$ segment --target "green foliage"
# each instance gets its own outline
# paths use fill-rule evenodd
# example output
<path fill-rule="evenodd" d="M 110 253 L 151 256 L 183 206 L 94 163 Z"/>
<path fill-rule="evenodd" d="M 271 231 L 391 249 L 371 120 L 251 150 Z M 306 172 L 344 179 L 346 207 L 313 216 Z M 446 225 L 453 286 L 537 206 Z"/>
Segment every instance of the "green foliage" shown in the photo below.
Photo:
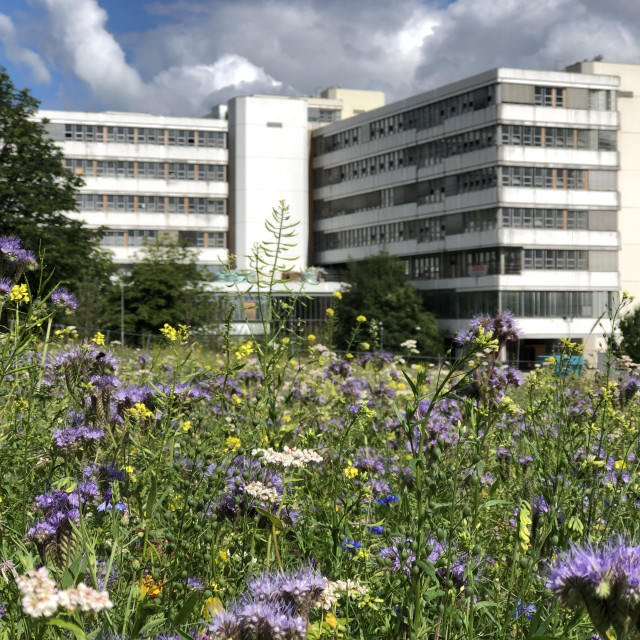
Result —
<path fill-rule="evenodd" d="M 89 229 L 80 221 L 69 218 L 64 212 L 76 211 L 75 193 L 83 183 L 81 178 L 64 168 L 62 152 L 48 137 L 44 121 L 36 120 L 39 103 L 27 89 L 17 90 L 5 70 L 0 66 L 0 234 L 20 237 L 24 246 L 37 254 L 46 246 L 46 263 L 48 272 L 54 271 L 56 280 L 76 292 L 87 272 L 96 272 L 95 265 L 106 257 L 97 258 L 95 232 Z M 32 288 L 37 286 L 33 279 Z"/>
<path fill-rule="evenodd" d="M 140 261 L 134 264 L 130 273 L 123 276 L 125 311 L 125 331 L 141 334 L 156 333 L 165 323 L 175 326 L 182 324 L 194 327 L 200 327 L 211 321 L 215 304 L 211 299 L 211 294 L 206 291 L 205 283 L 210 279 L 208 272 L 199 266 L 197 251 L 180 242 L 165 236 L 156 239 L 155 243 L 147 245 L 142 249 Z M 119 326 L 120 286 L 115 286 L 112 291 L 112 310 L 111 327 Z"/>
<path fill-rule="evenodd" d="M 384 252 L 378 255 L 369 257 L 361 261 L 349 263 L 345 280 L 351 286 L 344 294 L 337 308 L 338 315 L 337 328 L 337 344 L 343 347 L 348 344 L 350 333 L 356 324 L 358 316 L 365 316 L 368 322 L 359 336 L 364 340 L 372 341 L 376 338 L 374 326 L 380 322 L 384 323 L 382 339 L 384 349 L 394 352 L 403 352 L 401 344 L 408 339 L 415 339 L 421 355 L 434 355 L 442 352 L 442 338 L 438 330 L 434 316 L 423 309 L 420 293 L 408 282 L 403 261 Z"/>
<path fill-rule="evenodd" d="M 628 313 L 620 320 L 619 327 L 622 337 L 618 347 L 622 354 L 628 356 L 636 363 L 640 363 L 640 306 L 636 306 L 634 310 Z"/>

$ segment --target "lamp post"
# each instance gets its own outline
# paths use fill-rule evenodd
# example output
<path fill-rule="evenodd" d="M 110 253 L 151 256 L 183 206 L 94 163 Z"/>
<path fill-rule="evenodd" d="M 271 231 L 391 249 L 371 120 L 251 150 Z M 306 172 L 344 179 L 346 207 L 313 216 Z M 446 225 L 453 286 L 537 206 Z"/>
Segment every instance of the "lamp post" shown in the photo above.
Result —
<path fill-rule="evenodd" d="M 120 338 L 121 345 L 123 348 L 125 343 L 124 330 L 124 288 L 125 284 L 123 279 L 128 276 L 129 272 L 125 270 L 121 270 L 118 274 L 111 275 L 110 279 L 114 284 L 118 284 L 120 287 L 121 316 L 120 329 L 121 327 Z"/>

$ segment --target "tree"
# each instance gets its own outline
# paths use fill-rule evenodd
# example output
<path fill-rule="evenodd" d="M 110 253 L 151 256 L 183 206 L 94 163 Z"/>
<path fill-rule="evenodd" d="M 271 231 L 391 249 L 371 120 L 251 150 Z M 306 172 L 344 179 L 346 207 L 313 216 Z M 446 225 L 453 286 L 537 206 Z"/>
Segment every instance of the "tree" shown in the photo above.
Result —
<path fill-rule="evenodd" d="M 437 328 L 435 317 L 430 313 L 424 310 L 419 292 L 411 284 L 407 278 L 403 261 L 386 253 L 382 253 L 357 262 L 349 262 L 345 279 L 350 286 L 348 290 L 342 294 L 342 299 L 337 306 L 338 321 L 337 336 L 338 344 L 346 345 L 359 316 L 366 316 L 367 322 L 362 324 L 365 336 L 362 340 L 370 341 L 375 335 L 375 327 L 383 322 L 383 332 L 382 337 L 384 349 L 396 352 L 404 351 L 402 343 L 410 339 L 416 340 L 418 349 L 421 355 L 436 355 L 442 351 L 442 337 Z"/>
<path fill-rule="evenodd" d="M 622 337 L 617 349 L 621 354 L 629 356 L 635 363 L 640 363 L 640 306 L 636 306 L 636 308 L 622 317 L 619 323 L 619 327 Z"/>
<path fill-rule="evenodd" d="M 144 246 L 138 261 L 134 264 L 129 275 L 123 275 L 125 319 L 125 331 L 140 334 L 156 334 L 166 323 L 176 327 L 181 324 L 202 328 L 210 320 L 212 304 L 211 295 L 207 292 L 205 284 L 210 278 L 209 273 L 198 264 L 196 251 L 183 243 L 166 236 L 156 238 L 155 243 Z M 115 299 L 110 306 L 111 311 L 120 310 L 120 288 L 117 287 L 117 305 Z M 110 325 L 114 328 L 120 324 L 112 314 Z"/>
<path fill-rule="evenodd" d="M 25 247 L 37 255 L 44 249 L 46 269 L 54 272 L 53 280 L 75 291 L 88 271 L 94 270 L 97 249 L 95 232 L 85 226 L 83 222 L 71 219 L 64 213 L 76 211 L 75 195 L 83 181 L 64 167 L 62 152 L 47 136 L 46 121 L 37 120 L 38 100 L 31 96 L 28 89 L 17 90 L 4 68 L 0 67 L 0 236 L 9 235 L 19 237 Z"/>

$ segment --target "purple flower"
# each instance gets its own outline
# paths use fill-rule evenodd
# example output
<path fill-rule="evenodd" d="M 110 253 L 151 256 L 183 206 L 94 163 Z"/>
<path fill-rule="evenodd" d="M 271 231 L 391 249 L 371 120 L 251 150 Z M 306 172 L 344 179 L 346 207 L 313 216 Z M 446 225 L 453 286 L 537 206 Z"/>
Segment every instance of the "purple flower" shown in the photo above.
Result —
<path fill-rule="evenodd" d="M 13 285 L 12 281 L 8 278 L 0 278 L 0 298 L 9 298 Z"/>
<path fill-rule="evenodd" d="M 54 307 L 63 310 L 67 313 L 71 313 L 78 307 L 78 299 L 65 289 L 61 288 L 57 288 L 51 295 L 51 301 Z"/>
<path fill-rule="evenodd" d="M 631 633 L 637 633 L 640 620 L 640 546 L 629 546 L 620 538 L 599 547 L 588 545 L 583 547 L 573 546 L 559 557 L 548 578 L 547 585 L 554 593 L 562 605 L 572 608 L 584 604 L 600 637 L 607 637 L 607 632 L 612 626 L 617 638 L 625 638 Z"/>
<path fill-rule="evenodd" d="M 18 238 L 10 236 L 2 236 L 0 239 L 0 252 L 7 260 L 12 261 L 17 260 L 17 254 L 22 248 L 21 242 Z"/>
<path fill-rule="evenodd" d="M 104 437 L 104 431 L 98 428 L 86 426 L 70 427 L 55 430 L 53 435 L 54 443 L 56 446 L 67 451 L 73 451 L 94 441 L 98 441 Z"/>

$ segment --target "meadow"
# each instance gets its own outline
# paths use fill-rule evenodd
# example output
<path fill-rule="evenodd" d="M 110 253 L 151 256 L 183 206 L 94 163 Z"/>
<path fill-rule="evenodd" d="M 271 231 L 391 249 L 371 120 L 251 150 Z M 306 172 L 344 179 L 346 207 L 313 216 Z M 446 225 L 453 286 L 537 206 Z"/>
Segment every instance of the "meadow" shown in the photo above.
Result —
<path fill-rule="evenodd" d="M 325 337 L 306 335 L 290 324 L 238 344 L 227 335 L 221 353 L 203 351 L 184 326 L 162 328 L 165 343 L 152 352 L 106 346 L 102 334 L 81 342 L 71 329 L 52 329 L 76 301 L 59 287 L 33 292 L 22 282 L 23 272 L 36 262 L 14 239 L 1 238 L 0 307 L 5 328 L 0 337 L 0 638 L 41 638 L 266 640 L 273 638 L 415 639 L 502 638 L 547 639 L 637 636 L 640 594 L 639 500 L 638 379 L 629 363 L 609 361 L 604 371 L 575 374 L 565 364 L 581 347 L 564 340 L 561 357 L 525 375 L 499 362 L 497 354 L 519 331 L 510 313 L 474 319 L 441 369 L 362 347 L 355 327 L 350 354 L 332 352 L 329 320 Z"/>

